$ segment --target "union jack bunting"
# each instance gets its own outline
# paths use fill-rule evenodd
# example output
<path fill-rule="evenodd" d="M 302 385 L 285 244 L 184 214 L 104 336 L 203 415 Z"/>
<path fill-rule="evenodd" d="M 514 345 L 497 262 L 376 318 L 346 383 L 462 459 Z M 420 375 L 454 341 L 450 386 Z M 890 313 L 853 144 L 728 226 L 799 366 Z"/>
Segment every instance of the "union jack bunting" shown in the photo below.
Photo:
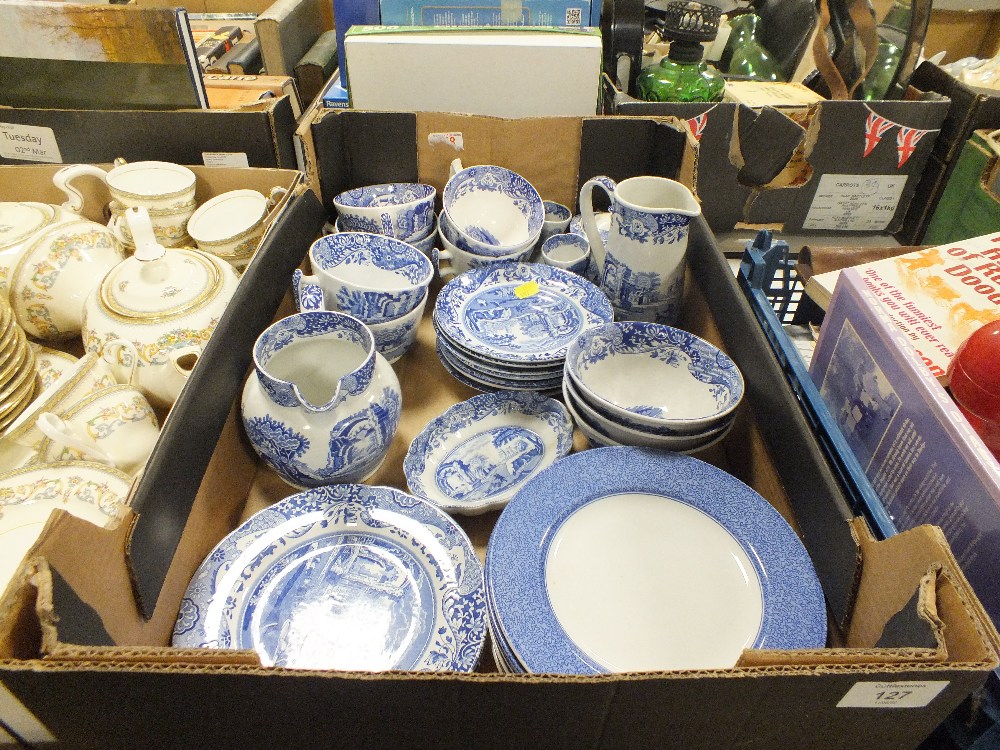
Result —
<path fill-rule="evenodd" d="M 699 115 L 686 121 L 689 129 L 696 140 L 700 141 L 707 122 L 708 111 L 707 111 Z"/>
<path fill-rule="evenodd" d="M 916 149 L 916 145 L 929 130 L 921 130 L 901 126 L 896 138 L 898 158 L 898 169 L 902 167 L 910 157 Z"/>
<path fill-rule="evenodd" d="M 870 111 L 865 124 L 865 149 L 862 158 L 867 157 L 879 142 L 886 131 L 898 124 L 891 121 L 878 115 L 874 112 Z"/>

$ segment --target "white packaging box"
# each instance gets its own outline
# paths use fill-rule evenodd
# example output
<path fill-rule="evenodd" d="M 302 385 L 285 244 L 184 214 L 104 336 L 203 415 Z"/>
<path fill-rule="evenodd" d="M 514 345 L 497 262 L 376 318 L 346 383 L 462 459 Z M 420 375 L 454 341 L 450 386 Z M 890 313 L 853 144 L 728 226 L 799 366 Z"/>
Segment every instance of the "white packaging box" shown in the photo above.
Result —
<path fill-rule="evenodd" d="M 551 116 L 591 116 L 597 113 L 602 51 L 600 31 L 594 28 L 510 27 L 423 27 L 353 26 L 344 39 L 351 108 L 369 110 L 451 112 L 511 118 Z"/>

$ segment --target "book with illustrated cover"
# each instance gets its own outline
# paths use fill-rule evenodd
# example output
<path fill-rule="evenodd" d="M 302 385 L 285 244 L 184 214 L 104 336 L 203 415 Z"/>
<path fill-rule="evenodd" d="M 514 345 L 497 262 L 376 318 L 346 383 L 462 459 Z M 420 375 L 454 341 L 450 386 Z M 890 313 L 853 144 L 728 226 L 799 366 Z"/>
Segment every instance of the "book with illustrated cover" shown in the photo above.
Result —
<path fill-rule="evenodd" d="M 1000 465 L 943 388 L 919 358 L 908 336 L 899 328 L 858 270 L 844 269 L 832 298 L 810 365 L 810 375 L 876 493 L 900 531 L 925 523 L 941 527 L 964 571 L 994 621 L 1000 625 L 1000 579 L 995 572 L 996 560 L 1000 558 Z"/>
<path fill-rule="evenodd" d="M 943 380 L 951 359 L 960 344 L 978 328 L 1000 317 L 1000 235 L 991 234 L 853 266 L 886 313 L 906 335 L 934 376 Z M 827 306 L 843 271 L 832 271 L 811 276 L 806 282 L 805 291 L 822 307 Z"/>
<path fill-rule="evenodd" d="M 14 107 L 68 109 L 170 109 L 207 107 L 207 100 L 186 11 L 182 8 L 141 8 L 129 5 L 91 5 L 33 0 L 6 0 L 0 4 L 0 75 L 0 105 Z"/>

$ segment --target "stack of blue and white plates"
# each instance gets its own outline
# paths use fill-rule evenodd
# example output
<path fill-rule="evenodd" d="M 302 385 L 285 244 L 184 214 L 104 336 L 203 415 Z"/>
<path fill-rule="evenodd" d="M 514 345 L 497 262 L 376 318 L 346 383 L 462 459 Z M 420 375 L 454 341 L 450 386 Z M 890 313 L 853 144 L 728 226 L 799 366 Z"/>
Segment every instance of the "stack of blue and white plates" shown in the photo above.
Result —
<path fill-rule="evenodd" d="M 442 364 L 456 379 L 480 391 L 515 390 L 558 393 L 562 384 L 564 360 L 569 345 L 583 332 L 612 320 L 613 313 L 609 300 L 597 287 L 575 274 L 547 265 L 527 263 L 505 263 L 472 270 L 458 276 L 443 287 L 438 295 L 433 314 L 433 322 L 437 335 L 437 351 Z"/>
<path fill-rule="evenodd" d="M 825 646 L 827 620 L 823 593 L 808 554 L 791 527 L 766 500 L 736 478 L 705 462 L 679 453 L 627 447 L 607 447 L 565 456 L 529 480 L 503 510 L 490 537 L 486 559 L 486 597 L 494 655 L 501 671 L 535 673 L 584 674 L 734 667 L 744 649 L 813 649 Z"/>
<path fill-rule="evenodd" d="M 483 571 L 469 539 L 450 516 L 427 501 L 392 488 L 348 484 L 319 487 L 293 495 L 257 513 L 220 542 L 195 573 L 181 605 L 172 640 L 174 646 L 256 650 L 262 664 L 301 669 L 451 671 L 470 672 L 476 667 L 485 639 L 486 628 Z"/>

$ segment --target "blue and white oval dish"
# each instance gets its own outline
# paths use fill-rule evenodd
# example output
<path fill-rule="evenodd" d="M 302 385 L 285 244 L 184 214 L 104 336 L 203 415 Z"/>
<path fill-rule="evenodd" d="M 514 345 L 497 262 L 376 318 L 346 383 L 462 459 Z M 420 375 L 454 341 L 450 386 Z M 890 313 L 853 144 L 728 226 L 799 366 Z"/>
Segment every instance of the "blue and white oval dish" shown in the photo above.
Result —
<path fill-rule="evenodd" d="M 557 461 L 528 481 L 502 511 L 489 540 L 486 559 L 487 601 L 491 631 L 510 669 L 534 673 L 588 674 L 734 667 L 744 649 L 813 649 L 825 647 L 827 617 L 823 592 L 806 550 L 788 523 L 766 500 L 738 479 L 703 461 L 677 453 L 628 447 L 605 447 L 575 453 Z"/>
<path fill-rule="evenodd" d="M 427 499 L 450 513 L 476 515 L 503 507 L 524 482 L 571 451 L 573 440 L 573 423 L 565 407 L 557 401 L 533 392 L 500 392 L 493 394 L 482 394 L 453 406 L 426 425 L 411 443 L 403 463 L 403 469 L 411 492 Z"/>
<path fill-rule="evenodd" d="M 447 514 L 426 501 L 392 488 L 357 485 L 317 487 L 291 496 L 255 514 L 217 545 L 197 570 L 183 598 L 171 641 L 175 647 L 255 649 L 263 664 L 297 669 L 453 671 L 471 672 L 479 660 L 486 633 L 483 571 L 468 537 Z"/>

